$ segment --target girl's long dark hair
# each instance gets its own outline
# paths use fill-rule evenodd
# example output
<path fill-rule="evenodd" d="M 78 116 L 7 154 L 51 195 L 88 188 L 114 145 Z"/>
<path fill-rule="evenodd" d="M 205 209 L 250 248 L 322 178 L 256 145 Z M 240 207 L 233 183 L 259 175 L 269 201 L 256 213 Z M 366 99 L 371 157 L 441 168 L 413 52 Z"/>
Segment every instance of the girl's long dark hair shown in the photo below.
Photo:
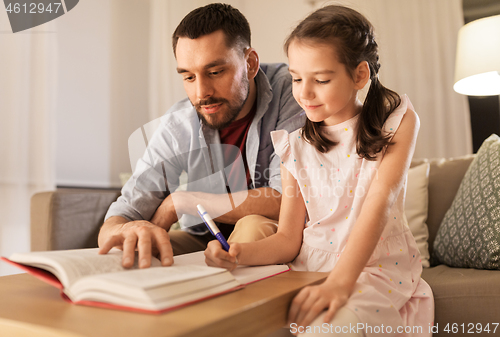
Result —
<path fill-rule="evenodd" d="M 391 136 L 383 133 L 383 126 L 388 117 L 401 103 L 400 96 L 395 92 L 383 86 L 378 79 L 378 73 L 380 66 L 378 52 L 378 46 L 374 39 L 373 26 L 364 16 L 354 10 L 342 6 L 330 5 L 313 12 L 294 29 L 287 39 L 284 47 L 286 53 L 292 41 L 301 41 L 311 43 L 331 44 L 336 51 L 339 62 L 345 65 L 352 78 L 359 63 L 366 61 L 369 66 L 371 83 L 361 111 L 357 134 L 357 152 L 359 156 L 368 160 L 374 160 L 376 156 L 385 146 L 389 145 Z M 302 135 L 306 141 L 315 146 L 320 152 L 326 153 L 337 143 L 323 136 L 320 130 L 321 122 L 313 122 L 308 119 L 301 130 Z"/>

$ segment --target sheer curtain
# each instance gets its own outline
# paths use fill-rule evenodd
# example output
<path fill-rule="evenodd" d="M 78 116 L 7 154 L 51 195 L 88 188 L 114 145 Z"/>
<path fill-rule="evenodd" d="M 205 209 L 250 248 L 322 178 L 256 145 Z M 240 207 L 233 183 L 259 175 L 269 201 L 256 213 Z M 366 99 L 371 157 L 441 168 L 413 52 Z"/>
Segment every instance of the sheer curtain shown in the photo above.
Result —
<path fill-rule="evenodd" d="M 53 131 L 56 75 L 56 36 L 53 22 L 24 32 L 13 34 L 10 27 L 6 12 L 0 10 L 0 103 L 0 255 L 7 256 L 14 252 L 30 250 L 29 210 L 30 198 L 35 191 L 54 189 Z M 19 271 L 2 263 L 0 267 L 0 276 Z"/>
<path fill-rule="evenodd" d="M 232 0 L 227 2 L 241 10 L 249 21 L 252 29 L 252 43 L 259 53 L 262 62 L 287 62 L 282 50 L 283 40 L 292 28 L 311 11 L 327 3 L 340 3 L 361 11 L 374 25 L 380 49 L 381 65 L 380 78 L 385 85 L 401 94 L 407 93 L 420 116 L 421 126 L 415 157 L 450 157 L 472 153 L 472 147 L 469 112 L 466 97 L 455 93 L 452 88 L 453 84 L 456 42 L 458 30 L 463 24 L 462 0 L 353 0 L 335 1 L 313 0 Z M 176 63 L 172 53 L 170 36 L 184 15 L 194 8 L 207 4 L 211 1 L 189 0 L 180 2 L 152 0 L 151 12 L 150 61 L 150 119 L 160 117 L 173 103 L 184 96 L 181 82 L 175 72 Z"/>
<path fill-rule="evenodd" d="M 468 103 L 466 97 L 453 91 L 455 57 L 458 31 L 464 23 L 462 4 L 461 0 L 352 0 L 346 3 L 366 15 L 375 27 L 375 31 L 380 48 L 380 60 L 381 64 L 380 77 L 383 84 L 401 94 L 407 93 L 420 117 L 421 124 L 417 145 L 414 157 L 451 157 L 472 153 L 472 141 Z"/>

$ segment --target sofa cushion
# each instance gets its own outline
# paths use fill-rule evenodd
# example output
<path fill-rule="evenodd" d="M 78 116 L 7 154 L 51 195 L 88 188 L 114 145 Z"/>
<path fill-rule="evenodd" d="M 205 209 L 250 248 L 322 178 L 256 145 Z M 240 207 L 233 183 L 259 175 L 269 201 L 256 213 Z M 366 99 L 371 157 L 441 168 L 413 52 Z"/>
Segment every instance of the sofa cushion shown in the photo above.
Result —
<path fill-rule="evenodd" d="M 424 162 L 423 164 L 410 168 L 408 172 L 408 178 L 405 205 L 405 214 L 411 231 L 414 237 L 421 255 L 422 263 L 423 267 L 429 267 L 429 262 L 428 237 L 429 235 L 426 223 L 428 211 L 428 192 L 429 164 Z"/>
<path fill-rule="evenodd" d="M 475 155 L 468 155 L 449 159 L 442 158 L 436 159 L 413 159 L 411 166 L 412 168 L 427 162 L 430 164 L 429 180 L 428 185 L 428 208 L 427 225 L 429 233 L 429 250 L 431 257 L 433 252 L 433 243 L 440 225 L 445 214 L 451 205 L 462 180 L 467 170 Z"/>
<path fill-rule="evenodd" d="M 453 267 L 457 267 L 485 269 L 500 269 L 500 137 L 492 134 L 482 145 L 466 173 L 450 208 L 446 213 L 434 241 L 434 255 L 437 261 Z"/>
<path fill-rule="evenodd" d="M 89 248 L 97 247 L 97 239 L 100 228 L 104 220 L 104 216 L 109 206 L 119 196 L 119 190 L 113 189 L 63 189 L 48 192 L 36 193 L 31 200 L 31 251 Z"/>
<path fill-rule="evenodd" d="M 464 335 L 469 331 L 470 327 L 467 323 L 481 324 L 484 329 L 488 323 L 491 330 L 495 328 L 491 323 L 498 323 L 498 304 L 500 301 L 500 272 L 496 271 L 459 268 L 453 268 L 443 265 L 424 269 L 422 273 L 422 277 L 431 287 L 433 292 L 435 304 L 435 319 L 434 326 L 438 325 L 439 333 L 432 336 L 443 336 Z M 444 330 L 448 323 L 450 328 L 453 323 L 460 324 L 464 322 L 465 334 L 448 334 Z M 500 333 L 500 326 L 495 333 Z"/>

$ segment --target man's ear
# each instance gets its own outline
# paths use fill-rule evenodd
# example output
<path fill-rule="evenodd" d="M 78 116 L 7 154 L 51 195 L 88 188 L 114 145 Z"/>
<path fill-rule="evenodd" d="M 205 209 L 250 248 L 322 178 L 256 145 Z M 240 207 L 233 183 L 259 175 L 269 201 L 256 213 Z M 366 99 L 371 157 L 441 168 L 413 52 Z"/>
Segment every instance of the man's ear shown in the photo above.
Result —
<path fill-rule="evenodd" d="M 370 71 L 369 66 L 367 61 L 361 61 L 356 68 L 355 73 L 354 79 L 355 81 L 355 89 L 362 90 L 370 78 Z"/>
<path fill-rule="evenodd" d="M 260 64 L 259 57 L 255 49 L 251 48 L 248 48 L 245 52 L 245 57 L 247 68 L 247 75 L 249 80 L 255 78 L 258 72 Z"/>

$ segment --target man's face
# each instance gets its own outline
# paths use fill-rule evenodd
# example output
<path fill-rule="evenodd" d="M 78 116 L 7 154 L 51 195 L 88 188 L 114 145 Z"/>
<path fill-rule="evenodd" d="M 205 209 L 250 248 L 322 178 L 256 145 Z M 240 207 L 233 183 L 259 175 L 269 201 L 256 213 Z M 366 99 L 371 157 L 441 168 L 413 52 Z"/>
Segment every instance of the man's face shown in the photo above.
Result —
<path fill-rule="evenodd" d="M 242 117 L 240 113 L 247 100 L 249 93 L 249 81 L 247 73 L 247 63 L 244 53 L 236 47 L 229 48 L 226 46 L 224 33 L 220 30 L 196 39 L 179 38 L 176 49 L 177 71 L 182 76 L 185 90 L 191 102 L 194 106 L 200 118 L 204 124 L 214 129 L 221 129 L 227 126 L 233 121 Z"/>

